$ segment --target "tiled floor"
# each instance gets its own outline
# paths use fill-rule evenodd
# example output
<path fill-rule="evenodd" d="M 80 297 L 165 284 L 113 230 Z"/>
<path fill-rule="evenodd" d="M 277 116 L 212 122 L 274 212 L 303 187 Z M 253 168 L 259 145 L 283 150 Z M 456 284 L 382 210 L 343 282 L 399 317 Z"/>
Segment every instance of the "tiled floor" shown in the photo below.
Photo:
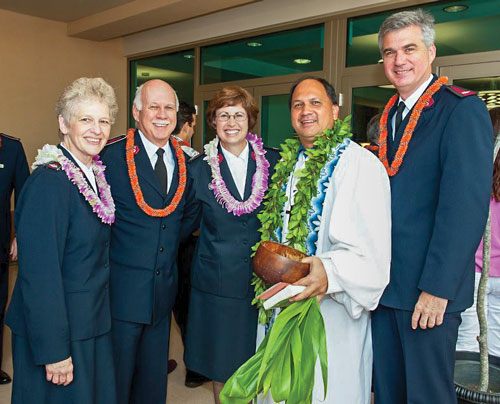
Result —
<path fill-rule="evenodd" d="M 212 387 L 211 382 L 195 389 L 186 388 L 184 385 L 185 367 L 182 361 L 183 349 L 179 330 L 174 321 L 171 334 L 170 357 L 176 360 L 178 364 L 177 369 L 169 375 L 168 386 L 167 403 L 172 404 L 208 404 L 213 403 Z M 6 327 L 4 333 L 4 353 L 2 369 L 12 376 L 12 366 L 10 330 Z M 7 404 L 11 402 L 10 398 L 11 394 L 11 384 L 6 385 L 0 385 L 0 404 Z M 16 266 L 11 266 L 10 287 L 12 288 L 17 271 Z"/>

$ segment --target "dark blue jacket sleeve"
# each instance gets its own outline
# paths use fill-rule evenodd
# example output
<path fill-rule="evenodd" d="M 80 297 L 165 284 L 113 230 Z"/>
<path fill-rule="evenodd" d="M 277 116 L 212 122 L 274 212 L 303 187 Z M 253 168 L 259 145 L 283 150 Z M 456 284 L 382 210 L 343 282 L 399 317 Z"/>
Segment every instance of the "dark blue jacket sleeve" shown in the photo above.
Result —
<path fill-rule="evenodd" d="M 54 171 L 43 167 L 37 169 L 26 185 L 16 211 L 16 224 L 19 253 L 19 271 L 18 280 L 22 296 L 24 313 L 28 336 L 34 357 L 35 363 L 39 365 L 58 362 L 70 356 L 70 335 L 62 275 L 64 250 L 70 224 L 71 206 L 71 184 L 62 171 Z M 79 232 L 85 229 L 74 229 Z"/>

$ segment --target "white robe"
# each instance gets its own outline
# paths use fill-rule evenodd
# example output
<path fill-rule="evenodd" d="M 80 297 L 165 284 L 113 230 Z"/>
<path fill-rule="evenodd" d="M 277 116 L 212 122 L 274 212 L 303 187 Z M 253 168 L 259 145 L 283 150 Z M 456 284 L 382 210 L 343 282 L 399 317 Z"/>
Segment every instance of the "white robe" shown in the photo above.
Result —
<path fill-rule="evenodd" d="M 330 180 L 320 223 L 316 256 L 321 259 L 328 277 L 328 291 L 320 306 L 325 324 L 328 355 L 328 385 L 326 398 L 323 402 L 323 387 L 319 360 L 316 364 L 313 403 L 344 404 L 369 404 L 372 372 L 371 310 L 375 309 L 384 289 L 389 282 L 391 242 L 391 215 L 389 179 L 383 166 L 373 154 L 352 141 L 340 158 Z M 264 327 L 259 324 L 257 339 L 258 344 L 263 340 Z M 256 403 L 273 403 L 270 392 L 265 399 L 259 398 Z M 301 169 L 298 162 L 295 169 Z M 289 210 L 289 202 L 284 209 Z"/>

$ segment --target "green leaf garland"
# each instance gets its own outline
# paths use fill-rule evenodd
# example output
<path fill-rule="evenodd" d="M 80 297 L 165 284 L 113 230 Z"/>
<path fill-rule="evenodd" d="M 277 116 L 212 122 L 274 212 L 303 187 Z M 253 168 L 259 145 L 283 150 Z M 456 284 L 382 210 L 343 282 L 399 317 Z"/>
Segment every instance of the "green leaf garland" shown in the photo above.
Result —
<path fill-rule="evenodd" d="M 352 136 L 350 132 L 350 116 L 343 120 L 339 119 L 335 123 L 333 129 L 326 130 L 316 137 L 312 148 L 306 149 L 305 153 L 308 157 L 304 169 L 298 172 L 297 192 L 295 196 L 288 225 L 287 244 L 305 253 L 306 239 L 308 235 L 307 222 L 307 215 L 310 208 L 312 198 L 316 195 L 318 182 L 322 170 L 331 154 L 337 146 L 343 142 L 345 138 Z M 286 184 L 296 163 L 299 149 L 301 145 L 299 138 L 287 139 L 282 146 L 281 159 L 276 166 L 263 204 L 264 208 L 258 215 L 261 225 L 259 231 L 261 235 L 260 241 L 251 248 L 255 252 L 262 241 L 269 240 L 282 242 L 276 239 L 275 231 L 283 227 L 282 214 L 283 207 L 287 200 L 284 184 Z M 263 324 L 269 323 L 272 311 L 264 309 L 262 300 L 255 298 L 252 302 L 259 310 L 259 322 Z M 254 273 L 252 281 L 256 297 L 271 286 L 267 284 Z"/>

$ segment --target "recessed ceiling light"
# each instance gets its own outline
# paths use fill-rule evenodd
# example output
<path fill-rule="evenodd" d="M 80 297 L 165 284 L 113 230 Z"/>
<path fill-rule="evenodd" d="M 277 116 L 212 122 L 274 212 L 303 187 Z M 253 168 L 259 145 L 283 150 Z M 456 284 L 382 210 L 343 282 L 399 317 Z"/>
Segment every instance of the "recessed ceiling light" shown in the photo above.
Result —
<path fill-rule="evenodd" d="M 311 60 L 310 59 L 302 58 L 296 58 L 298 59 L 294 59 L 294 63 L 299 64 L 307 64 L 311 63 Z"/>
<path fill-rule="evenodd" d="M 466 5 L 453 5 L 442 8 L 444 9 L 442 10 L 449 13 L 455 13 L 464 11 L 468 9 L 469 7 Z"/>
<path fill-rule="evenodd" d="M 191 54 L 187 54 L 183 56 L 185 57 L 183 58 L 192 59 L 195 57 L 195 56 Z"/>
<path fill-rule="evenodd" d="M 249 42 L 248 41 L 247 46 L 254 47 L 261 47 L 262 45 L 262 43 L 258 42 Z"/>

